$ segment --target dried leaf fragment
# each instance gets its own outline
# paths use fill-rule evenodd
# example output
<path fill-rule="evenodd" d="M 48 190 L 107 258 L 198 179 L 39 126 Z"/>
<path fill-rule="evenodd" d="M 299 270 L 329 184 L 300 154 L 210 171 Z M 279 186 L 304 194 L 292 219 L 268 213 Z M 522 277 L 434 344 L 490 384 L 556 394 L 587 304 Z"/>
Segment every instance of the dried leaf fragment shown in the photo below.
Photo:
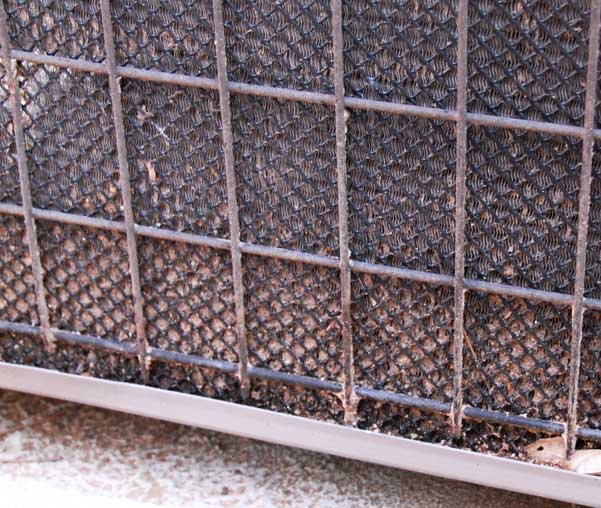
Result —
<path fill-rule="evenodd" d="M 568 470 L 583 474 L 597 475 L 601 475 L 601 449 L 576 450 L 570 460 L 565 460 L 565 455 L 566 451 L 564 438 L 560 436 L 556 437 L 541 439 L 529 445 L 525 449 L 526 455 L 536 463 L 550 465 L 556 465 Z"/>

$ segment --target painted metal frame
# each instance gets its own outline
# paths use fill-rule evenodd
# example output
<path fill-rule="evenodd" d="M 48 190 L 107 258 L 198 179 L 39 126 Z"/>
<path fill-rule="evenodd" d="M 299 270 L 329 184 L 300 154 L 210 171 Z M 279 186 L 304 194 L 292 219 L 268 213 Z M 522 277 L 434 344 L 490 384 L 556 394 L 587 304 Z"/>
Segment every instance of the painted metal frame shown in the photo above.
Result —
<path fill-rule="evenodd" d="M 0 388 L 25 392 L 169 421 L 271 442 L 428 474 L 594 507 L 601 507 L 601 478 L 541 466 L 362 430 L 207 398 L 143 386 L 78 376 L 29 367 L 0 363 Z"/>

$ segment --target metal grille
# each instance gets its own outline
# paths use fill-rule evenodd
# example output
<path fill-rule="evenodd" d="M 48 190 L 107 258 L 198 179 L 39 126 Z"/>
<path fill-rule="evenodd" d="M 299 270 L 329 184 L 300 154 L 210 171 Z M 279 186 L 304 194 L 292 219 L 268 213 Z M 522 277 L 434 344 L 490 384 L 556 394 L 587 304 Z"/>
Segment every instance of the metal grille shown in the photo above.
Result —
<path fill-rule="evenodd" d="M 601 440 L 598 332 L 601 306 L 599 255 L 601 160 L 595 146 L 601 135 L 596 119 L 600 3 L 481 0 L 376 1 L 304 0 L 283 2 L 87 0 L 81 3 L 5 0 L 1 18 L 0 131 L 0 286 L 1 360 L 191 393 L 407 437 L 503 454 L 513 453 L 536 432 L 567 433 L 571 451 L 577 437 Z"/>

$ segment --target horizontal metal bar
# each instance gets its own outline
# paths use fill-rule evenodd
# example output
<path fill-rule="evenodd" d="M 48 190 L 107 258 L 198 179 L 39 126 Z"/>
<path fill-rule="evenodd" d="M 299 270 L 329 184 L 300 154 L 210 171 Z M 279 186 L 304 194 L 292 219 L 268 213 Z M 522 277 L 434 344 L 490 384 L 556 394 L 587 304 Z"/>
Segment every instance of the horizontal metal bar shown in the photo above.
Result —
<path fill-rule="evenodd" d="M 42 337 L 42 331 L 40 327 L 33 325 L 28 325 L 23 323 L 15 322 L 4 321 L 0 321 L 0 332 L 14 333 L 38 337 Z"/>
<path fill-rule="evenodd" d="M 443 477 L 591 506 L 599 506 L 600 478 L 503 458 L 383 434 L 207 398 L 143 386 L 67 374 L 31 367 L 13 365 L 0 362 L 0 388 L 60 399 L 208 429 L 289 446 L 298 447 L 320 452 Z"/>
<path fill-rule="evenodd" d="M 235 374 L 238 369 L 237 364 L 223 361 L 200 357 L 198 356 L 152 348 L 149 348 L 148 354 L 151 358 L 172 363 L 178 363 L 205 368 L 207 368 Z"/>
<path fill-rule="evenodd" d="M 448 414 L 451 408 L 451 404 L 436 400 L 410 396 L 402 394 L 362 387 L 356 387 L 355 392 L 360 397 L 383 402 L 389 402 L 393 404 L 405 407 L 413 407 L 435 413 Z"/>
<path fill-rule="evenodd" d="M 374 100 L 349 97 L 344 97 L 344 103 L 345 107 L 355 109 L 410 116 L 433 119 L 444 121 L 457 121 L 458 116 L 455 111 L 421 106 L 416 106 L 409 104 L 396 103 Z"/>
<path fill-rule="evenodd" d="M 240 246 L 243 253 L 286 260 L 291 261 L 322 266 L 326 267 L 335 268 L 339 267 L 339 262 L 338 258 L 334 257 L 312 254 L 304 252 L 247 243 L 241 242 Z"/>
<path fill-rule="evenodd" d="M 464 417 L 471 420 L 482 421 L 515 427 L 518 427 L 550 434 L 562 434 L 565 430 L 565 424 L 563 423 L 515 415 L 473 407 L 467 406 L 464 409 Z M 591 439 L 601 440 L 601 431 L 592 431 L 591 434 Z"/>
<path fill-rule="evenodd" d="M 261 379 L 287 383 L 312 389 L 326 391 L 334 393 L 338 393 L 342 391 L 342 385 L 336 382 L 318 379 L 307 376 L 298 375 L 281 372 L 263 368 L 251 367 L 248 371 L 249 376 Z"/>
<path fill-rule="evenodd" d="M 454 280 L 452 276 L 430 272 L 425 272 L 390 266 L 351 260 L 350 264 L 353 271 L 358 272 L 404 279 L 430 284 L 452 286 Z"/>
<path fill-rule="evenodd" d="M 568 294 L 539 290 L 530 288 L 490 282 L 470 279 L 466 279 L 464 284 L 465 288 L 473 291 L 489 293 L 528 299 L 534 299 L 560 305 L 571 305 L 573 299 L 572 295 Z"/>
<path fill-rule="evenodd" d="M 465 406 L 463 416 L 469 420 L 483 421 L 553 434 L 562 434 L 566 428 L 563 423 L 531 418 L 478 408 Z M 391 403 L 399 406 L 415 408 L 434 413 L 448 414 L 451 408 L 450 403 L 392 392 L 357 386 L 354 393 L 361 398 Z M 339 394 L 343 389 L 342 383 L 256 367 L 251 367 L 248 371 L 249 377 Z M 151 358 L 169 363 L 205 368 L 236 374 L 239 367 L 237 363 L 228 362 L 154 348 L 149 348 L 148 354 Z M 53 328 L 53 334 L 57 340 L 86 347 L 103 349 L 133 356 L 137 354 L 136 344 L 90 336 Z M 0 321 L 0 332 L 8 332 L 41 338 L 41 329 L 37 326 L 4 321 Z M 586 428 L 578 428 L 577 436 L 583 439 L 601 441 L 601 430 Z"/>
<path fill-rule="evenodd" d="M 466 118 L 467 122 L 472 125 L 486 126 L 496 128 L 520 130 L 537 132 L 582 138 L 586 131 L 583 127 L 539 121 L 519 119 L 510 117 L 499 117 L 490 115 L 473 113 L 467 113 Z"/>
<path fill-rule="evenodd" d="M 88 347 L 103 349 L 117 352 L 128 355 L 136 355 L 138 351 L 135 343 L 129 343 L 106 339 L 52 328 L 52 330 L 56 339 L 72 344 Z"/>
<path fill-rule="evenodd" d="M 465 288 L 474 291 L 541 301 L 561 305 L 571 305 L 573 300 L 572 295 L 465 278 Z M 352 272 L 372 274 L 385 277 L 390 277 L 436 285 L 453 286 L 453 276 L 352 260 L 350 264 Z M 241 242 L 240 247 L 242 253 L 334 268 L 339 266 L 338 258 L 267 246 Z M 230 250 L 230 240 L 146 226 L 135 225 L 135 232 L 140 236 L 204 246 L 224 250 Z M 33 208 L 33 218 L 120 232 L 125 232 L 125 225 L 119 221 L 113 221 L 49 210 Z M 0 214 L 23 216 L 23 211 L 20 206 L 7 203 L 0 203 Z M 601 299 L 585 298 L 583 303 L 587 309 L 601 310 Z"/>
<path fill-rule="evenodd" d="M 159 84 L 165 84 L 176 85 L 213 90 L 217 90 L 217 82 L 215 79 L 182 75 L 184 74 L 169 73 L 153 70 L 139 69 L 127 66 L 116 66 L 116 72 L 119 77 L 152 82 Z"/>
<path fill-rule="evenodd" d="M 94 73 L 99 74 L 108 74 L 108 65 L 89 61 L 82 59 L 75 59 L 19 50 L 12 50 L 12 57 L 17 60 L 36 64 L 53 66 L 70 69 L 77 71 Z"/>
<path fill-rule="evenodd" d="M 250 377 L 300 386 L 313 389 L 339 393 L 342 389 L 341 383 L 323 380 L 307 376 L 298 375 L 261 368 L 254 367 L 248 370 Z M 169 363 L 174 363 L 212 369 L 235 374 L 240 366 L 236 363 L 228 362 L 149 347 L 147 353 L 151 358 Z M 128 355 L 136 355 L 138 351 L 135 344 L 81 334 L 53 328 L 52 330 L 56 339 L 69 343 L 87 347 L 116 351 Z M 41 327 L 0 320 L 0 332 L 7 332 L 32 336 L 41 337 Z"/>
<path fill-rule="evenodd" d="M 21 216 L 22 217 L 24 216 L 24 212 L 21 206 L 19 205 L 8 203 L 0 203 L 0 212 L 1 214 Z"/>
<path fill-rule="evenodd" d="M 230 240 L 218 238 L 175 231 L 152 227 L 136 225 L 134 229 L 138 235 L 150 238 L 179 242 L 224 250 L 230 250 Z"/>
<path fill-rule="evenodd" d="M 503 128 L 516 129 L 582 138 L 586 134 L 584 127 L 568 125 L 475 113 L 466 113 L 466 120 L 468 124 Z M 344 105 L 348 108 L 433 119 L 444 121 L 458 121 L 458 115 L 456 111 L 352 97 L 344 97 Z M 254 85 L 237 82 L 228 82 L 228 88 L 232 93 L 268 97 L 275 99 L 287 100 L 335 106 L 335 95 L 262 85 Z M 119 77 L 214 90 L 218 88 L 216 79 L 184 75 L 153 70 L 140 69 L 129 66 L 117 66 L 116 71 Z M 95 63 L 79 59 L 73 59 L 16 50 L 11 55 L 17 60 L 72 69 L 77 71 L 108 74 L 108 66 L 103 63 Z M 594 129 L 593 134 L 594 139 L 601 139 L 601 129 Z"/>
<path fill-rule="evenodd" d="M 314 104 L 318 104 L 334 106 L 335 100 L 333 95 L 326 94 L 315 92 L 302 91 L 284 88 L 275 87 L 264 85 L 254 85 L 238 82 L 229 82 L 229 88 L 232 93 L 267 97 L 275 99 L 288 100 Z"/>

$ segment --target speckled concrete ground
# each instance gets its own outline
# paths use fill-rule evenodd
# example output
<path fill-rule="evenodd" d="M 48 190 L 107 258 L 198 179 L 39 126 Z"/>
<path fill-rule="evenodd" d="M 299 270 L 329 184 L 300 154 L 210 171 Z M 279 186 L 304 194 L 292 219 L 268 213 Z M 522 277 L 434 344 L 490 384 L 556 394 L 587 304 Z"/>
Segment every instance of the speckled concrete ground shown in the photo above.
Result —
<path fill-rule="evenodd" d="M 156 504 L 173 507 L 357 507 L 438 507 L 535 508 L 568 507 L 561 503 L 391 469 L 163 422 L 52 400 L 9 392 L 0 392 L 0 508 L 17 508 L 35 506 L 136 508 Z"/>

